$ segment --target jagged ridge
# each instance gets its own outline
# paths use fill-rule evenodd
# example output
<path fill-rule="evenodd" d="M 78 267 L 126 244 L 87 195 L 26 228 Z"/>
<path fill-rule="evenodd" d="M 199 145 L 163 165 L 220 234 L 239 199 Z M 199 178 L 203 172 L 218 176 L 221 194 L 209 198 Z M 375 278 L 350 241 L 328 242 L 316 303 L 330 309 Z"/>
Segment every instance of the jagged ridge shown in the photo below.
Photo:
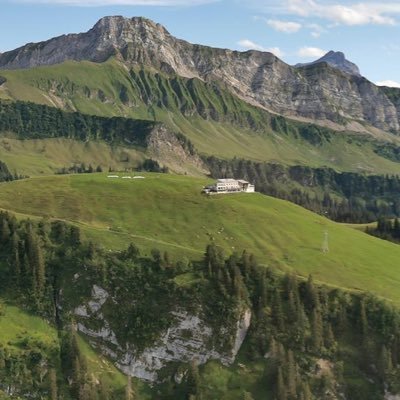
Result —
<path fill-rule="evenodd" d="M 131 65 L 146 65 L 168 73 L 172 73 L 189 78 L 197 77 L 206 80 L 224 82 L 236 94 L 248 101 L 284 115 L 308 118 L 318 120 L 344 121 L 353 120 L 365 122 L 383 130 L 400 131 L 399 105 L 393 103 L 383 90 L 364 78 L 347 74 L 324 63 L 319 63 L 304 70 L 289 66 L 270 53 L 254 51 L 240 52 L 191 44 L 175 38 L 162 26 L 143 18 L 106 17 L 102 19 L 87 33 L 66 35 L 36 44 L 29 44 L 13 51 L 0 54 L 0 68 L 5 69 L 27 68 L 60 63 L 67 60 L 103 62 L 111 57 L 115 57 L 125 63 Z"/>

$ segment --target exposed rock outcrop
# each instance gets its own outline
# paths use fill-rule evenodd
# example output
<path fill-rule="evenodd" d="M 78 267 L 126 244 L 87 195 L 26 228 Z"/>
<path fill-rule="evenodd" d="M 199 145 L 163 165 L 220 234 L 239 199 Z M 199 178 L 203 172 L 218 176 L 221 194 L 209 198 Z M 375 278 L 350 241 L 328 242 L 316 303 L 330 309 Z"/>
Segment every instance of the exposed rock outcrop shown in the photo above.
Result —
<path fill-rule="evenodd" d="M 218 360 L 225 365 L 233 364 L 245 338 L 251 322 L 251 311 L 247 309 L 243 311 L 238 319 L 233 333 L 226 331 L 226 335 L 233 336 L 233 344 L 227 349 L 215 348 L 213 337 L 215 333 L 213 329 L 201 316 L 192 314 L 182 308 L 173 311 L 174 323 L 167 331 L 163 332 L 159 340 L 151 346 L 138 353 L 134 343 L 119 343 L 116 336 L 102 312 L 102 307 L 111 297 L 105 290 L 95 284 L 92 289 L 92 297 L 88 302 L 75 308 L 74 313 L 78 320 L 77 329 L 84 334 L 95 340 L 94 344 L 101 348 L 103 352 L 114 360 L 118 368 L 128 375 L 153 382 L 158 381 L 158 372 L 170 362 L 190 362 L 194 361 L 199 364 L 203 364 L 212 359 Z"/>
<path fill-rule="evenodd" d="M 179 138 L 168 130 L 165 126 L 160 124 L 155 127 L 147 139 L 147 147 L 150 157 L 158 161 L 162 164 L 167 166 L 176 173 L 189 173 L 194 174 L 205 173 L 209 173 L 202 160 L 197 154 L 191 153 L 179 139 Z"/>
<path fill-rule="evenodd" d="M 360 70 L 357 65 L 353 63 L 346 59 L 345 55 L 341 52 L 330 51 L 319 59 L 315 61 L 308 63 L 298 64 L 294 67 L 299 68 L 322 63 L 326 63 L 335 68 L 343 72 L 356 76 L 361 76 Z"/>

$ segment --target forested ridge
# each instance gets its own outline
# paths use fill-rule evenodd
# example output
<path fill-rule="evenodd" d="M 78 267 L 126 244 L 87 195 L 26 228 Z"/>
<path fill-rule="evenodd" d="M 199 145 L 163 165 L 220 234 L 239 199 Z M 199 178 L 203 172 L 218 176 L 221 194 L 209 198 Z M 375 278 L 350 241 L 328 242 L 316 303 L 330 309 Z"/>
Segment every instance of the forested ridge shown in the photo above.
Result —
<path fill-rule="evenodd" d="M 84 114 L 77 112 L 66 112 L 56 108 L 40 105 L 33 103 L 16 101 L 12 102 L 0 100 L 0 132 L 11 132 L 17 134 L 18 138 L 25 139 L 63 137 L 85 141 L 90 140 L 103 140 L 110 142 L 140 145 L 145 146 L 147 136 L 157 124 L 155 122 L 118 117 L 108 118 Z"/>
<path fill-rule="evenodd" d="M 141 399 L 141 393 L 131 381 L 128 390 L 116 390 L 97 379 L 91 379 L 86 360 L 78 345 L 73 310 L 96 283 L 112 294 L 117 307 L 107 318 L 121 343 L 134 343 L 140 351 L 158 340 L 160 333 L 171 325 L 174 319 L 170 311 L 180 304 L 191 304 L 193 312 L 202 311 L 213 328 L 216 345 L 225 346 L 231 340 L 225 329 L 234 323 L 238 311 L 246 307 L 252 311 L 252 322 L 239 360 L 249 369 L 253 362 L 261 366 L 253 371 L 250 380 L 245 376 L 240 384 L 244 399 L 329 399 L 336 393 L 343 393 L 352 400 L 383 399 L 384 389 L 396 393 L 400 390 L 400 314 L 398 310 L 370 295 L 347 292 L 316 284 L 311 276 L 304 280 L 293 274 L 283 276 L 267 268 L 259 266 L 253 256 L 245 251 L 228 255 L 212 243 L 207 246 L 202 262 L 191 262 L 186 259 L 171 261 L 169 254 L 153 249 L 151 258 L 141 256 L 136 246 L 132 243 L 126 251 L 110 253 L 82 239 L 79 229 L 61 222 L 17 221 L 12 215 L 2 212 L 0 216 L 0 297 L 46 319 L 58 330 L 59 343 L 46 345 L 28 337 L 18 344 L 0 343 L 0 389 L 12 398 L 25 397 L 55 399 L 59 396 L 66 399 Z M 165 371 L 163 380 L 155 387 L 152 399 L 208 399 L 223 389 L 207 382 L 206 366 L 177 364 Z M 180 286 L 175 282 L 189 273 L 194 284 Z M 178 384 L 173 378 L 178 371 L 186 371 Z M 76 274 L 82 275 L 77 283 Z"/>

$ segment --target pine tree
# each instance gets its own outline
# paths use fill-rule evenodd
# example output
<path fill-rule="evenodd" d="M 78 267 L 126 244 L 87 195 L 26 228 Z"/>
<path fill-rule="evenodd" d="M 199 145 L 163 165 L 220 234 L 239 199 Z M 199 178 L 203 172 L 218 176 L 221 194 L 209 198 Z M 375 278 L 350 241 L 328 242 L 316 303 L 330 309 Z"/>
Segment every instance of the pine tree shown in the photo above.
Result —
<path fill-rule="evenodd" d="M 382 344 L 379 360 L 378 359 L 379 372 L 382 379 L 384 379 L 386 375 L 387 374 L 391 372 L 393 368 L 391 356 L 391 353 L 384 344 L 383 346 Z"/>
<path fill-rule="evenodd" d="M 126 258 L 131 259 L 135 259 L 140 256 L 140 251 L 138 247 L 132 243 L 131 242 L 126 252 Z"/>
<path fill-rule="evenodd" d="M 200 384 L 200 377 L 198 369 L 198 366 L 194 363 L 196 362 L 192 362 L 190 365 L 187 375 L 186 380 L 186 392 L 188 396 L 192 395 L 194 396 L 198 393 Z"/>
<path fill-rule="evenodd" d="M 281 295 L 278 289 L 275 289 L 273 294 L 272 315 L 273 316 L 274 324 L 278 330 L 278 332 L 283 332 L 284 330 L 284 316 L 282 306 L 282 302 Z"/>
<path fill-rule="evenodd" d="M 6 216 L 3 216 L 0 226 L 0 244 L 3 246 L 7 243 L 10 237 L 11 233 L 8 222 Z"/>
<path fill-rule="evenodd" d="M 172 264 L 170 256 L 168 252 L 164 250 L 162 263 L 164 268 L 168 268 L 171 267 Z"/>
<path fill-rule="evenodd" d="M 324 346 L 328 349 L 332 349 L 335 344 L 335 339 L 334 334 L 332 329 L 332 325 L 329 323 L 327 323 L 324 328 Z"/>
<path fill-rule="evenodd" d="M 302 400 L 312 400 L 313 398 L 310 387 L 308 381 L 304 381 L 301 386 Z"/>
<path fill-rule="evenodd" d="M 321 351 L 323 344 L 323 326 L 321 314 L 319 308 L 315 308 L 313 311 L 311 325 L 312 323 L 312 332 L 311 330 L 312 335 L 311 339 L 313 351 L 314 351 L 318 353 Z"/>
<path fill-rule="evenodd" d="M 14 276 L 15 283 L 16 283 L 18 287 L 20 285 L 21 277 L 21 264 L 19 252 L 19 237 L 16 231 L 12 234 L 11 241 L 11 252 L 10 265 L 12 272 Z"/>
<path fill-rule="evenodd" d="M 56 371 L 53 367 L 49 372 L 49 385 L 50 399 L 52 400 L 56 400 L 58 399 L 58 395 L 57 376 Z"/>
<path fill-rule="evenodd" d="M 127 381 L 127 383 L 125 393 L 125 400 L 133 400 L 132 385 L 131 376 L 128 376 Z"/>
<path fill-rule="evenodd" d="M 288 350 L 287 355 L 287 384 L 286 386 L 289 399 L 296 400 L 297 395 L 296 391 L 297 383 L 297 366 L 295 361 L 293 352 L 292 350 Z"/>
<path fill-rule="evenodd" d="M 315 308 L 319 307 L 319 298 L 317 289 L 316 289 L 314 284 L 312 275 L 309 275 L 305 288 L 305 304 L 307 308 L 311 310 Z"/>
<path fill-rule="evenodd" d="M 361 333 L 364 339 L 368 334 L 368 320 L 366 312 L 365 301 L 363 298 L 360 303 L 360 327 Z"/>
<path fill-rule="evenodd" d="M 246 391 L 244 392 L 243 393 L 242 400 L 254 400 L 254 399 L 251 393 Z"/>
<path fill-rule="evenodd" d="M 75 226 L 72 226 L 70 227 L 69 238 L 71 245 L 76 246 L 80 246 L 81 244 L 81 233 L 79 228 Z"/>
<path fill-rule="evenodd" d="M 286 386 L 284 382 L 283 374 L 282 369 L 281 367 L 278 367 L 276 385 L 276 396 L 277 400 L 287 400 L 287 397 Z"/>

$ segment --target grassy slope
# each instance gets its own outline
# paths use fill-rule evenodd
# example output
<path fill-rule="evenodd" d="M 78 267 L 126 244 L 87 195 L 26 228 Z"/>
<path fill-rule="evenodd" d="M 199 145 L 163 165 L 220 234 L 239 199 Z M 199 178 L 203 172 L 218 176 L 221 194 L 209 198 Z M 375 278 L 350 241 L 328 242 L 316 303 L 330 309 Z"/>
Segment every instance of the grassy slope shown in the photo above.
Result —
<path fill-rule="evenodd" d="M 0 319 L 0 346 L 7 349 L 17 355 L 29 349 L 29 344 L 33 344 L 42 348 L 46 348 L 50 350 L 52 354 L 57 354 L 59 350 L 59 340 L 57 330 L 44 320 L 39 317 L 30 314 L 15 306 L 2 303 Z M 123 391 L 126 384 L 126 377 L 114 367 L 112 363 L 100 355 L 94 352 L 88 344 L 81 338 L 79 338 L 79 345 L 88 362 L 88 366 L 89 372 L 98 379 L 101 378 L 106 384 L 115 389 Z"/>
<path fill-rule="evenodd" d="M 2 346 L 9 347 L 17 351 L 21 349 L 19 343 L 22 343 L 24 337 L 29 335 L 31 339 L 44 344 L 46 347 L 57 348 L 58 346 L 58 342 L 57 331 L 42 319 L 31 315 L 14 306 L 2 304 L 2 313 L 0 316 L 0 345 Z"/>
<path fill-rule="evenodd" d="M 16 171 L 20 174 L 32 176 L 47 174 L 51 174 L 64 167 L 69 167 L 75 163 L 79 164 L 83 162 L 88 166 L 90 163 L 95 169 L 99 164 L 105 171 L 111 166 L 117 169 L 123 169 L 127 166 L 130 167 L 143 160 L 145 155 L 132 148 L 125 148 L 118 146 L 110 146 L 103 142 L 89 142 L 85 143 L 77 140 L 58 138 L 23 140 L 4 137 L 0 139 L 0 159 L 7 164 L 11 171 Z"/>
<path fill-rule="evenodd" d="M 0 208 L 41 217 L 59 218 L 74 222 L 84 227 L 87 235 L 112 247 L 122 247 L 131 241 L 137 242 L 147 253 L 153 246 L 168 249 L 171 254 L 187 255 L 199 258 L 212 238 L 227 251 L 247 249 L 253 252 L 262 263 L 286 270 L 293 269 L 303 275 L 311 273 L 320 281 L 347 288 L 367 290 L 400 304 L 400 295 L 398 289 L 400 282 L 400 272 L 398 265 L 400 246 L 367 235 L 362 232 L 330 221 L 288 202 L 257 194 L 252 195 L 242 194 L 208 197 L 201 195 L 200 190 L 206 180 L 170 175 L 147 174 L 144 180 L 107 179 L 105 174 L 34 178 L 0 185 Z M 325 229 L 329 232 L 330 252 L 322 255 L 321 248 Z"/>
<path fill-rule="evenodd" d="M 254 160 L 318 166 L 325 165 L 344 170 L 393 173 L 400 173 L 399 164 L 379 156 L 373 152 L 373 145 L 364 139 L 361 147 L 359 141 L 348 142 L 346 136 L 338 133 L 331 142 L 324 141 L 321 146 L 314 146 L 304 140 L 297 139 L 291 135 L 275 134 L 265 121 L 269 119 L 264 112 L 241 101 L 221 89 L 216 89 L 199 81 L 188 81 L 180 78 L 170 79 L 147 71 L 142 77 L 138 71 L 132 77 L 124 67 L 112 60 L 103 64 L 69 62 L 60 65 L 15 71 L 1 71 L 0 75 L 7 78 L 7 82 L 0 87 L 0 98 L 20 99 L 98 115 L 111 116 L 118 115 L 164 121 L 173 128 L 182 132 L 189 138 L 200 152 L 227 158 L 237 156 Z M 201 118 L 195 114 L 196 102 L 200 102 L 204 112 L 214 109 L 218 115 L 226 115 L 219 123 L 209 118 Z M 240 124 L 250 117 L 257 128 L 255 132 L 245 127 L 246 123 Z M 233 114 L 240 122 L 234 125 L 225 121 Z M 150 107 L 146 104 L 150 101 L 154 105 Z M 184 116 L 181 111 L 182 107 L 186 110 Z"/>

